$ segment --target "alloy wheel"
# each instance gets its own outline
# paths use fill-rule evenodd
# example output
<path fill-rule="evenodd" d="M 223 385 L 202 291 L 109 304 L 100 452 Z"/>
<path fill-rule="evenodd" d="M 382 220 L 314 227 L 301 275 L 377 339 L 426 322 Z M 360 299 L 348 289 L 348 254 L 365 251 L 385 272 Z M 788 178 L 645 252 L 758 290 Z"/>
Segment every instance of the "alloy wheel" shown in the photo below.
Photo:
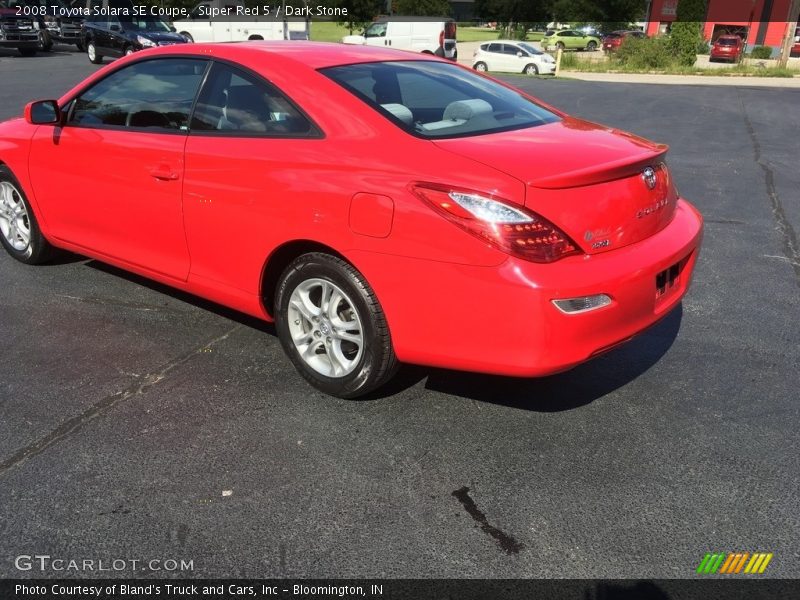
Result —
<path fill-rule="evenodd" d="M 290 336 L 301 359 L 315 371 L 325 376 L 335 378 L 343 377 L 351 373 L 358 365 L 364 350 L 364 332 L 360 318 L 351 299 L 339 286 L 326 279 L 312 278 L 301 282 L 291 294 L 288 307 L 288 325 Z"/>
<path fill-rule="evenodd" d="M 28 212 L 20 193 L 14 185 L 7 181 L 0 181 L 0 232 L 13 249 L 22 252 L 29 247 L 31 233 Z"/>

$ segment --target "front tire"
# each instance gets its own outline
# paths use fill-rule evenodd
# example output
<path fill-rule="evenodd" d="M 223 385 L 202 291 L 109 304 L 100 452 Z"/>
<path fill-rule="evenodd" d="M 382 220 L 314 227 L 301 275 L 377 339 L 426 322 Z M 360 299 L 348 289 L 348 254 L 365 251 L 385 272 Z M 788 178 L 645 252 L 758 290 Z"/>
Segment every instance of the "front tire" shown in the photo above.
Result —
<path fill-rule="evenodd" d="M 193 43 L 194 41 L 193 37 L 187 32 L 181 32 L 180 35 L 181 35 L 186 39 L 188 43 Z"/>
<path fill-rule="evenodd" d="M 94 40 L 87 41 L 87 55 L 91 63 L 96 64 L 101 64 L 103 61 L 103 56 L 98 53 Z"/>
<path fill-rule="evenodd" d="M 524 74 L 534 76 L 532 75 L 537 75 L 539 74 L 538 67 L 534 64 L 529 64 L 524 68 L 523 72 Z"/>
<path fill-rule="evenodd" d="M 0 165 L 0 242 L 8 253 L 17 260 L 26 264 L 40 264 L 52 258 L 54 250 L 42 234 L 30 205 L 19 183 L 8 168 Z"/>
<path fill-rule="evenodd" d="M 342 398 L 354 398 L 362 396 L 386 383 L 395 373 L 398 363 L 393 350 L 387 322 L 376 296 L 364 278 L 352 265 L 337 257 L 322 253 L 315 252 L 300 256 L 289 265 L 281 276 L 275 298 L 276 329 L 283 348 L 298 371 L 311 385 L 328 394 Z"/>
<path fill-rule="evenodd" d="M 556 44 L 556 48 L 560 50 L 565 51 L 566 49 L 566 47 L 564 43 L 563 42 L 559 42 Z"/>

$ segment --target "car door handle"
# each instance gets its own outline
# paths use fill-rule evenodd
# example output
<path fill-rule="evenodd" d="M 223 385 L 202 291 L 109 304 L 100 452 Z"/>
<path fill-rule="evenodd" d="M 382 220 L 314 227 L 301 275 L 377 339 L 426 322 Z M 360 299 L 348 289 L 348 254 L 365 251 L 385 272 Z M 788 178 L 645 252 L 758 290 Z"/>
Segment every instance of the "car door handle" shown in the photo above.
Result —
<path fill-rule="evenodd" d="M 180 177 L 178 174 L 168 169 L 164 168 L 157 168 L 150 171 L 151 176 L 155 178 L 155 179 L 167 181 L 176 180 Z"/>

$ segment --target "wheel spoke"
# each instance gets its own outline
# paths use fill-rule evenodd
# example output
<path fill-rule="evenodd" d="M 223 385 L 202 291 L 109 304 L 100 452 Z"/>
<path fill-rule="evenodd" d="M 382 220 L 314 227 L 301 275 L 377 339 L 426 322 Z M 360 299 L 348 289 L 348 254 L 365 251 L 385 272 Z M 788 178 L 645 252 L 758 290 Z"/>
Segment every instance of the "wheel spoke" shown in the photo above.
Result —
<path fill-rule="evenodd" d="M 355 334 L 345 331 L 341 330 L 337 330 L 334 334 L 334 338 L 342 341 L 346 341 L 354 344 L 361 348 L 362 342 L 362 336 L 359 334 Z"/>
<path fill-rule="evenodd" d="M 331 296 L 325 309 L 325 313 L 331 321 L 338 318 L 338 314 L 337 309 L 340 303 L 343 299 L 342 294 L 337 290 L 332 290 Z"/>
<path fill-rule="evenodd" d="M 321 346 L 322 346 L 322 342 L 318 340 L 313 340 L 304 348 L 306 349 L 301 350 L 301 355 L 307 362 L 311 359 L 317 356 L 316 350 Z"/>
<path fill-rule="evenodd" d="M 298 299 L 292 298 L 290 301 L 290 307 L 297 311 L 307 323 L 311 324 L 314 316 L 316 316 L 315 307 L 311 304 L 310 299 L 306 296 L 302 296 Z"/>
<path fill-rule="evenodd" d="M 351 366 L 353 361 L 344 356 L 341 346 L 341 340 L 334 339 L 326 348 L 327 352 L 332 364 L 336 364 L 341 371 L 347 371 Z"/>

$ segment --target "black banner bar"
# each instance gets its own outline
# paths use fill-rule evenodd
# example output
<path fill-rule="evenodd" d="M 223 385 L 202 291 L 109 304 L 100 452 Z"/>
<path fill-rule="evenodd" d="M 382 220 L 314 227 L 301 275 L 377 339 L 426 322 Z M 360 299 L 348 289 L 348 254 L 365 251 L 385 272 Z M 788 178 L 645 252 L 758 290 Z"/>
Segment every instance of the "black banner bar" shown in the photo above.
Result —
<path fill-rule="evenodd" d="M 532 599 L 561 600 L 754 600 L 762 599 L 779 600 L 797 599 L 798 580 L 743 578 L 739 579 L 639 580 L 349 580 L 332 579 L 328 580 L 150 580 L 97 579 L 49 580 L 0 580 L 0 600 L 129 600 L 138 599 L 179 600 L 229 600 L 258 599 L 327 600 L 365 598 L 372 600 L 424 599 L 447 600 L 528 600 Z"/>

